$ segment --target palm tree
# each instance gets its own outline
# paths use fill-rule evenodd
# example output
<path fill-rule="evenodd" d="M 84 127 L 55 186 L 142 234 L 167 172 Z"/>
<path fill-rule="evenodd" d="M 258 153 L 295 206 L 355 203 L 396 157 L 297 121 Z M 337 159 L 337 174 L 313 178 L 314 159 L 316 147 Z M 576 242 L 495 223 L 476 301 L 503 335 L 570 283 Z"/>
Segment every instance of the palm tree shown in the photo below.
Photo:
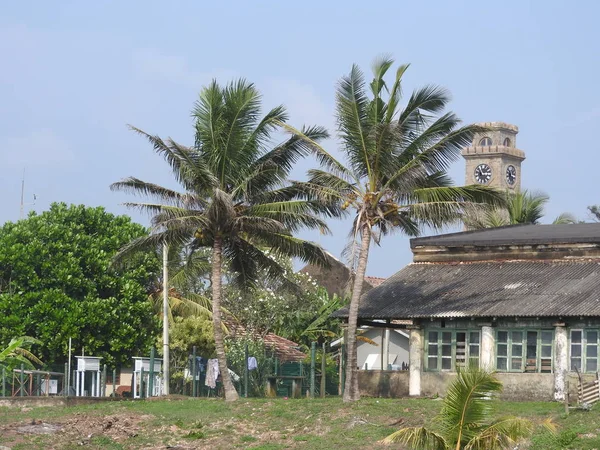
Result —
<path fill-rule="evenodd" d="M 493 397 L 502 390 L 502 383 L 491 373 L 475 368 L 459 370 L 456 378 L 451 384 L 443 401 L 442 409 L 436 420 L 439 431 L 435 432 L 423 427 L 412 427 L 398 430 L 381 441 L 386 444 L 400 442 L 415 450 L 499 450 L 515 448 L 517 441 L 529 435 L 532 430 L 532 425 L 529 421 L 515 417 L 504 417 L 494 421 L 490 420 Z"/>
<path fill-rule="evenodd" d="M 427 86 L 414 92 L 404 108 L 400 107 L 402 77 L 409 65 L 402 65 L 397 69 L 393 86 L 387 87 L 383 77 L 393 64 L 393 60 L 384 57 L 373 64 L 373 79 L 368 88 L 361 70 L 354 64 L 349 75 L 342 78 L 337 87 L 336 112 L 339 136 L 348 164 L 344 165 L 320 147 L 317 154 L 323 168 L 309 171 L 309 180 L 301 185 L 307 199 L 317 199 L 329 207 L 354 208 L 354 223 L 351 233 L 352 266 L 355 273 L 349 309 L 345 401 L 353 401 L 359 398 L 357 374 L 356 335 L 358 309 L 371 241 L 379 244 L 381 237 L 396 231 L 415 237 L 425 225 L 437 229 L 460 220 L 464 212 L 480 206 L 483 202 L 502 203 L 502 196 L 492 189 L 482 186 L 453 187 L 445 172 L 451 162 L 459 157 L 461 149 L 472 141 L 474 133 L 482 131 L 482 127 L 472 126 L 459 127 L 460 121 L 451 111 L 440 115 L 449 101 L 449 95 L 444 89 L 434 86 Z"/>
<path fill-rule="evenodd" d="M 474 212 L 466 216 L 464 220 L 465 226 L 470 229 L 481 229 L 520 224 L 539 224 L 544 214 L 544 208 L 549 200 L 549 196 L 540 192 L 531 192 L 525 190 L 514 192 L 506 192 L 506 207 L 484 211 Z M 553 222 L 553 224 L 568 224 L 577 223 L 577 219 L 569 213 L 561 213 Z"/>
<path fill-rule="evenodd" d="M 154 248 L 165 243 L 171 245 L 188 245 L 192 251 L 210 248 L 212 311 L 216 351 L 227 401 L 236 400 L 238 396 L 228 372 L 223 340 L 221 309 L 223 264 L 227 264 L 233 275 L 230 282 L 253 288 L 259 276 L 286 281 L 285 272 L 272 256 L 285 256 L 319 264 L 326 263 L 325 254 L 319 246 L 292 236 L 299 228 L 328 227 L 315 213 L 333 214 L 318 202 L 298 198 L 298 189 L 286 181 L 293 164 L 311 151 L 311 144 L 328 136 L 323 128 L 314 126 L 302 130 L 303 138 L 293 135 L 289 139 L 273 148 L 269 147 L 271 135 L 288 119 L 283 106 L 277 106 L 260 119 L 260 94 L 253 85 L 241 79 L 222 87 L 215 81 L 201 91 L 193 113 L 196 124 L 195 146 L 190 148 L 146 133 L 136 128 L 134 130 L 148 139 L 156 151 L 164 156 L 185 192 L 179 192 L 131 177 L 112 185 L 112 189 L 135 193 L 154 198 L 156 202 L 128 204 L 152 214 L 152 231 L 149 236 L 133 241 L 121 251 L 119 257 L 146 247 Z M 270 256 L 265 253 L 264 248 L 270 248 Z"/>
<path fill-rule="evenodd" d="M 40 341 L 34 338 L 26 336 L 11 339 L 11 340 L 6 348 L 0 351 L 0 367 L 5 366 L 3 367 L 13 368 L 23 364 L 25 367 L 33 369 L 35 364 L 42 364 L 42 361 L 33 354 L 30 350 L 31 346 L 35 344 L 40 344 Z"/>

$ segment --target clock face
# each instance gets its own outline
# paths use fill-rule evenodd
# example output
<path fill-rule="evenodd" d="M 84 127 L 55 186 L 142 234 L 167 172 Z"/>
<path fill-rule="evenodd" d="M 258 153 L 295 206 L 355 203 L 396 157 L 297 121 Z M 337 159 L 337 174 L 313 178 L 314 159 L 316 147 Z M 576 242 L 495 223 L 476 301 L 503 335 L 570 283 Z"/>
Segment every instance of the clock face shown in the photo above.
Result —
<path fill-rule="evenodd" d="M 477 183 L 482 184 L 488 184 L 491 179 L 492 175 L 492 171 L 490 167 L 486 164 L 479 164 L 475 169 L 474 173 L 474 177 Z"/>
<path fill-rule="evenodd" d="M 515 167 L 512 165 L 508 165 L 506 171 L 506 180 L 509 185 L 512 186 L 515 184 L 517 176 L 517 172 Z"/>

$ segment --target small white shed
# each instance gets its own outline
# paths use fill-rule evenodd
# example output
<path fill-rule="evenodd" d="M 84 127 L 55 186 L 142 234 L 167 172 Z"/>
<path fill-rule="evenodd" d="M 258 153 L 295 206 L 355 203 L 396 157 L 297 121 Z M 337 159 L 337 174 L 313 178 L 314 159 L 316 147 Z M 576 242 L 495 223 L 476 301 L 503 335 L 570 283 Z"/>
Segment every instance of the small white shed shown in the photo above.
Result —
<path fill-rule="evenodd" d="M 76 356 L 77 361 L 76 380 L 76 396 L 85 396 L 100 397 L 101 391 L 101 374 L 100 365 L 101 357 L 83 356 Z M 91 380 L 86 385 L 86 373 L 91 373 Z"/>
<path fill-rule="evenodd" d="M 141 398 L 142 388 L 146 397 L 155 396 L 160 396 L 163 390 L 162 379 L 162 358 L 154 358 L 153 375 L 153 388 L 151 393 L 150 390 L 149 382 L 150 378 L 150 358 L 146 357 L 134 357 L 133 388 L 133 398 Z M 142 368 L 143 370 L 143 378 L 142 375 Z"/>

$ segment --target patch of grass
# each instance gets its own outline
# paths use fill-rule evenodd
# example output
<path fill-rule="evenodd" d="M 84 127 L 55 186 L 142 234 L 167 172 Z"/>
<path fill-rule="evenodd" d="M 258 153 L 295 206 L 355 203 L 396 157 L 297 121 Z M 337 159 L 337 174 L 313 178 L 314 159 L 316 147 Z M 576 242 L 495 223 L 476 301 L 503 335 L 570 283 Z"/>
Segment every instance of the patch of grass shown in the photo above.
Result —
<path fill-rule="evenodd" d="M 203 439 L 205 437 L 205 433 L 201 431 L 191 431 L 184 435 L 184 438 L 188 439 L 193 440 Z"/>
<path fill-rule="evenodd" d="M 240 441 L 243 443 L 247 443 L 254 442 L 258 441 L 258 438 L 248 435 L 243 435 L 242 437 L 241 435 Z"/>

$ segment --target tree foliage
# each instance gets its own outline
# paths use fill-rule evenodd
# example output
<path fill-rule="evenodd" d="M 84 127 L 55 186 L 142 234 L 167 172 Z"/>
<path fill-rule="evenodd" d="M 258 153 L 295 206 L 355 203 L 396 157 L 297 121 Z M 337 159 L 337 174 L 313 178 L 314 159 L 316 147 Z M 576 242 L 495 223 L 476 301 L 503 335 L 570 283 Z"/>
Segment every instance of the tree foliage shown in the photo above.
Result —
<path fill-rule="evenodd" d="M 104 209 L 54 203 L 49 210 L 38 215 L 33 213 L 26 219 L 15 223 L 7 222 L 0 231 L 0 342 L 6 344 L 15 336 L 28 335 L 44 343 L 39 348 L 39 356 L 47 365 L 66 362 L 69 336 L 73 339 L 73 348 L 77 353 L 85 346 L 85 353 L 104 358 L 103 362 L 112 366 L 130 361 L 138 353 L 146 353 L 154 337 L 157 325 L 147 298 L 150 287 L 154 281 L 159 267 L 151 255 L 140 255 L 119 270 L 109 268 L 111 259 L 121 246 L 146 234 L 146 230 L 141 226 L 131 222 L 130 217 L 109 215 Z"/>
<path fill-rule="evenodd" d="M 521 191 L 513 192 L 508 191 L 505 193 L 506 203 L 504 207 L 479 211 L 473 211 L 466 215 L 464 219 L 465 226 L 470 229 L 481 229 L 520 224 L 539 224 L 544 214 L 544 208 L 549 200 L 549 196 L 540 192 L 531 192 L 525 190 Z M 577 219 L 569 213 L 561 213 L 553 222 L 553 224 L 566 224 L 577 223 Z"/>
<path fill-rule="evenodd" d="M 389 443 L 400 442 L 415 450 L 505 450 L 514 448 L 518 441 L 531 433 L 533 426 L 529 421 L 511 416 L 492 420 L 492 400 L 502 389 L 502 383 L 491 373 L 474 367 L 467 370 L 459 370 L 456 378 L 451 384 L 443 401 L 442 409 L 435 422 L 439 431 L 432 431 L 424 427 L 416 427 L 404 428 L 386 437 L 382 442 Z"/>
<path fill-rule="evenodd" d="M 35 364 L 41 365 L 42 361 L 30 350 L 32 346 L 41 343 L 39 341 L 28 336 L 24 336 L 11 339 L 6 348 L 0 351 L 0 368 L 7 368 L 9 371 L 22 365 L 26 368 L 33 369 Z"/>

